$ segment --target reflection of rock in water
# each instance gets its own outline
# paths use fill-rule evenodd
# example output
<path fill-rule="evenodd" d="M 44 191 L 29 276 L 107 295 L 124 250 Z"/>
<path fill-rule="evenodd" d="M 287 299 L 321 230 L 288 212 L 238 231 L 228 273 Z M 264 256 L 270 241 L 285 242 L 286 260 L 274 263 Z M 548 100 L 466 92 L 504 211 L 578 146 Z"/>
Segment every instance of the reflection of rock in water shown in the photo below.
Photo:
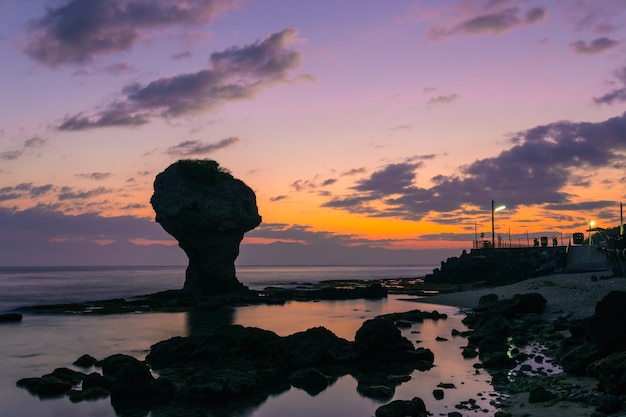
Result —
<path fill-rule="evenodd" d="M 235 310 L 230 307 L 220 307 L 222 308 L 208 309 L 199 309 L 191 310 L 186 313 L 186 322 L 188 335 L 204 335 L 212 332 L 221 326 L 233 324 L 235 314 Z"/>
<path fill-rule="evenodd" d="M 154 192 L 150 201 L 156 213 L 156 220 L 170 234 L 178 240 L 180 246 L 189 258 L 184 288 L 205 294 L 215 294 L 241 291 L 246 288 L 236 279 L 234 263 L 239 253 L 239 246 L 244 234 L 260 224 L 261 218 L 258 213 L 255 194 L 246 184 L 234 177 L 213 160 L 181 160 L 171 165 L 156 177 L 154 184 Z"/>

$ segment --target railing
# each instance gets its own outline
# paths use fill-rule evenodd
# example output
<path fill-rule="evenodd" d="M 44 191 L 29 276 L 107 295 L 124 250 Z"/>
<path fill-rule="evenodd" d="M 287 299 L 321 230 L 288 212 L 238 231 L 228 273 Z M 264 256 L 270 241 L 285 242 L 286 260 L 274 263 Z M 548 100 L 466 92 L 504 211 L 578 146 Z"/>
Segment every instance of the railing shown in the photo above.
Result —
<path fill-rule="evenodd" d="M 548 247 L 567 246 L 570 242 L 562 242 L 563 239 L 555 238 L 548 239 L 543 237 L 540 239 L 520 239 L 516 242 L 508 239 L 495 239 L 495 248 L 518 248 L 541 247 Z M 473 249 L 485 249 L 492 248 L 492 240 L 473 240 Z"/>

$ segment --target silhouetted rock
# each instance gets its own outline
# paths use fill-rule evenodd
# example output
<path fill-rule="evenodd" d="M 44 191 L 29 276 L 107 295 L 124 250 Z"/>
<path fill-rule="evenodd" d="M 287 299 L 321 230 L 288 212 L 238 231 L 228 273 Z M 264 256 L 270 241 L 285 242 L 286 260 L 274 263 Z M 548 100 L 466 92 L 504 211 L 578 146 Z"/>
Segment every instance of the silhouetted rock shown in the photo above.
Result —
<path fill-rule="evenodd" d="M 582 341 L 578 344 L 568 345 L 568 341 L 564 341 L 561 351 L 559 361 L 565 372 L 577 375 L 586 375 L 587 369 L 590 364 L 601 357 L 596 346 Z"/>
<path fill-rule="evenodd" d="M 355 348 L 359 355 L 365 358 L 380 360 L 388 360 L 399 354 L 414 350 L 412 343 L 403 336 L 392 320 L 383 318 L 374 318 L 376 319 L 367 320 L 356 333 L 355 338 Z"/>
<path fill-rule="evenodd" d="M 75 403 L 83 401 L 91 401 L 104 398 L 109 397 L 110 393 L 110 390 L 100 387 L 83 388 L 82 390 L 70 390 L 66 393 L 68 397 L 71 401 Z"/>
<path fill-rule="evenodd" d="M 617 395 L 626 394 L 626 352 L 620 352 L 618 353 L 614 353 L 592 363 L 588 366 L 587 373 L 590 375 L 598 378 L 599 386 L 600 389 L 608 393 Z"/>
<path fill-rule="evenodd" d="M 311 366 L 322 364 L 347 363 L 356 360 L 357 356 L 353 346 L 353 343 L 338 337 L 329 330 L 323 327 L 315 327 L 304 331 L 295 333 L 284 338 L 285 349 L 288 353 L 283 359 L 289 361 L 290 366 L 298 367 Z"/>
<path fill-rule="evenodd" d="M 538 315 L 544 309 L 546 302 L 545 298 L 537 293 L 528 293 L 526 294 L 516 294 L 512 298 L 499 300 L 497 296 L 490 294 L 481 298 L 478 306 L 474 307 L 474 312 L 466 316 L 462 321 L 473 331 L 464 333 L 468 338 L 468 346 L 463 349 L 462 354 L 464 358 L 471 358 L 478 355 L 484 367 L 490 370 L 510 369 L 515 367 L 521 358 L 511 357 L 508 351 L 512 343 L 519 345 L 525 345 L 528 341 L 529 328 L 542 322 Z"/>
<path fill-rule="evenodd" d="M 301 388 L 311 395 L 317 395 L 341 376 L 350 374 L 358 381 L 357 391 L 363 395 L 379 399 L 392 399 L 396 386 L 411 379 L 412 371 L 431 368 L 435 357 L 429 349 L 421 348 L 415 349 L 410 341 L 402 336 L 392 320 L 384 319 L 367 320 L 358 331 L 354 343 L 339 337 L 323 327 L 317 327 L 282 337 L 268 330 L 238 325 L 226 325 L 209 332 L 162 341 L 152 346 L 145 362 L 124 354 L 114 354 L 96 363 L 102 370 L 102 375 L 94 373 L 88 375 L 63 368 L 41 378 L 28 378 L 18 381 L 18 385 L 40 396 L 66 395 L 74 402 L 105 397 L 110 394 L 112 404 L 118 415 L 130 415 L 135 412 L 145 416 L 156 407 L 165 407 L 171 404 L 195 406 L 238 404 L 259 404 L 270 395 L 287 391 L 292 386 Z M 413 400 L 410 410 L 421 410 Z M 159 373 L 159 379 L 152 377 L 151 368 Z M 70 389 L 82 381 L 82 390 Z"/>
<path fill-rule="evenodd" d="M 513 308 L 516 314 L 537 314 L 542 313 L 547 302 L 547 301 L 541 294 L 537 293 L 526 293 L 528 294 L 515 295 L 513 298 L 514 301 Z"/>
<path fill-rule="evenodd" d="M 381 400 L 388 400 L 394 397 L 395 391 L 395 387 L 384 384 L 375 384 L 371 385 L 362 383 L 360 380 L 357 386 L 357 392 L 363 396 L 374 399 Z"/>
<path fill-rule="evenodd" d="M 63 395 L 70 390 L 72 386 L 82 381 L 86 374 L 66 368 L 57 368 L 52 373 L 36 378 L 24 378 L 17 381 L 17 386 L 25 388 L 31 393 L 43 398 Z"/>
<path fill-rule="evenodd" d="M 414 397 L 411 401 L 401 400 L 396 400 L 389 403 L 378 408 L 375 413 L 375 417 L 426 417 L 428 414 L 424 403 L 422 399 L 418 397 Z"/>
<path fill-rule="evenodd" d="M 76 360 L 73 364 L 80 367 L 84 368 L 88 368 L 94 365 L 98 362 L 96 358 L 87 354 L 84 354 Z"/>
<path fill-rule="evenodd" d="M 622 410 L 623 403 L 619 396 L 613 395 L 608 395 L 610 396 L 605 396 L 600 399 L 600 402 L 596 408 L 596 412 L 597 411 L 605 415 L 609 415 L 617 413 Z"/>
<path fill-rule="evenodd" d="M 612 291 L 596 304 L 594 315 L 588 319 L 573 322 L 570 328 L 572 336 L 564 340 L 559 351 L 560 362 L 566 372 L 578 375 L 583 375 L 587 374 L 588 367 L 595 361 L 603 358 L 613 353 L 626 351 L 626 291 Z"/>
<path fill-rule="evenodd" d="M 530 390 L 529 395 L 529 403 L 546 402 L 557 398 L 557 395 L 543 387 L 535 387 Z"/>
<path fill-rule="evenodd" d="M 481 282 L 487 285 L 502 285 L 515 282 L 564 270 L 567 256 L 565 247 L 531 248 L 497 248 L 475 249 L 468 253 L 464 251 L 460 257 L 451 257 L 441 263 L 441 267 L 436 269 L 425 277 L 425 281 L 429 283 L 476 283 Z"/>
<path fill-rule="evenodd" d="M 124 408 L 129 406 L 158 403 L 166 401 L 174 395 L 175 391 L 175 387 L 170 381 L 165 378 L 154 379 L 146 363 L 133 358 L 122 366 L 118 371 L 113 379 L 110 391 L 112 405 L 116 408 Z"/>
<path fill-rule="evenodd" d="M 295 372 L 289 376 L 289 383 L 294 387 L 302 389 L 312 396 L 316 395 L 323 391 L 328 387 L 329 383 L 333 378 L 324 374 L 315 368 L 305 368 L 307 369 L 302 369 Z"/>
<path fill-rule="evenodd" d="M 605 355 L 613 352 L 626 351 L 626 292 L 622 291 L 612 291 L 596 304 L 595 311 L 589 322 L 588 336 L 591 342 L 598 346 L 601 354 Z"/>
<path fill-rule="evenodd" d="M 3 313 L 5 314 L 0 314 L 0 323 L 15 322 L 20 322 L 23 318 L 22 314 L 16 313 Z"/>
<path fill-rule="evenodd" d="M 412 310 L 405 312 L 384 314 L 376 317 L 381 318 L 390 319 L 396 321 L 396 325 L 398 325 L 397 321 L 404 321 L 414 323 L 422 323 L 426 319 L 435 320 L 443 320 L 447 319 L 447 314 L 439 312 L 435 310 L 431 312 L 426 312 L 419 310 Z"/>
<path fill-rule="evenodd" d="M 176 239 L 189 258 L 184 288 L 203 294 L 214 294 L 238 292 L 246 289 L 236 278 L 234 262 L 239 253 L 239 245 L 245 233 L 259 225 L 261 221 L 254 192 L 245 184 L 220 167 L 217 162 L 210 160 L 181 160 L 171 165 L 156 177 L 154 184 L 154 192 L 150 201 L 156 213 L 156 220 L 170 234 Z"/>
<path fill-rule="evenodd" d="M 434 389 L 433 392 L 433 397 L 437 400 L 442 400 L 444 397 L 445 396 L 444 391 L 443 389 Z"/>
<path fill-rule="evenodd" d="M 104 376 L 96 372 L 94 372 L 89 374 L 83 379 L 82 384 L 82 389 L 84 390 L 96 387 L 102 388 L 110 391 L 111 387 L 113 383 L 113 378 L 108 376 Z"/>

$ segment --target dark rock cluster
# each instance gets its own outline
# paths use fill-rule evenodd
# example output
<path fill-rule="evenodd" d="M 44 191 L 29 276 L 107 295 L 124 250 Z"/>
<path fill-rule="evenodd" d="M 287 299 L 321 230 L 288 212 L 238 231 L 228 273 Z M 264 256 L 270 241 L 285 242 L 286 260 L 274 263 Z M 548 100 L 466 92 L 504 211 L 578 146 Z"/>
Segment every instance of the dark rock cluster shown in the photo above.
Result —
<path fill-rule="evenodd" d="M 268 395 L 283 392 L 292 386 L 302 389 L 311 395 L 316 395 L 335 382 L 338 377 L 349 374 L 358 380 L 357 390 L 362 395 L 380 400 L 391 399 L 397 386 L 411 379 L 411 373 L 416 369 L 427 369 L 433 366 L 434 356 L 430 350 L 416 347 L 404 337 L 391 319 L 381 317 L 366 321 L 356 333 L 354 343 L 338 337 L 322 326 L 283 337 L 267 330 L 228 324 L 206 334 L 172 338 L 153 345 L 144 362 L 126 355 L 116 354 L 99 361 L 88 355 L 81 356 L 74 364 L 87 368 L 93 366 L 100 367 L 103 372 L 86 374 L 63 367 L 39 378 L 23 378 L 16 384 L 41 397 L 68 395 L 73 402 L 110 396 L 112 404 L 121 416 L 129 407 L 148 410 L 174 403 L 177 407 L 222 405 L 234 401 L 238 404 L 259 405 Z M 405 402 L 393 403 L 376 414 L 381 416 L 410 415 L 419 416 L 426 415 L 422 400 L 415 399 Z M 438 313 L 407 312 L 408 318 L 441 317 Z M 396 414 L 395 410 L 400 410 L 411 414 Z"/>
<path fill-rule="evenodd" d="M 500 300 L 493 294 L 482 297 L 479 304 L 464 320 L 471 331 L 456 334 L 468 337 L 468 345 L 461 354 L 466 357 L 480 356 L 482 366 L 492 374 L 492 383 L 496 390 L 510 393 L 529 392 L 529 402 L 549 405 L 557 401 L 574 401 L 595 407 L 596 411 L 607 415 L 620 411 L 626 396 L 626 305 L 626 292 L 613 291 L 597 304 L 595 314 L 590 318 L 582 320 L 571 320 L 566 316 L 548 321 L 540 313 L 547 301 L 540 295 L 534 293 L 519 295 L 507 300 Z M 575 384 L 567 380 L 567 374 L 593 376 L 598 382 L 597 388 Z M 573 336 L 566 339 L 563 333 L 568 329 Z M 565 372 L 559 372 L 560 365 Z"/>
<path fill-rule="evenodd" d="M 533 277 L 559 272 L 566 266 L 566 253 L 564 247 L 545 247 L 532 248 L 498 249 L 485 249 L 473 250 L 468 253 L 464 250 L 460 257 L 451 257 L 441 262 L 441 266 L 425 277 L 426 283 L 480 283 L 487 286 L 503 285 L 524 280 Z"/>
<path fill-rule="evenodd" d="M 527 293 L 529 294 L 516 295 L 511 299 L 500 300 L 493 293 L 480 299 L 479 306 L 475 307 L 473 313 L 469 314 L 462 321 L 473 330 L 467 334 L 468 340 L 468 345 L 463 351 L 463 357 L 474 357 L 478 355 L 484 367 L 488 369 L 513 369 L 517 364 L 517 360 L 508 353 L 512 342 L 522 346 L 527 343 L 528 327 L 540 320 L 537 316 L 543 311 L 546 301 L 539 293 Z"/>
<path fill-rule="evenodd" d="M 572 336 L 564 341 L 559 354 L 560 361 L 565 371 L 577 375 L 587 375 L 599 378 L 600 389 L 610 394 L 626 395 L 626 291 L 613 291 L 597 303 L 594 314 L 591 318 L 575 321 L 570 324 L 569 329 Z"/>
<path fill-rule="evenodd" d="M 241 180 L 236 179 L 216 162 L 211 160 L 181 160 L 171 165 L 156 177 L 154 184 L 154 192 L 150 201 L 156 214 L 156 221 L 177 240 L 189 259 L 184 288 L 202 294 L 213 294 L 239 292 L 246 289 L 236 278 L 234 263 L 239 253 L 239 246 L 245 233 L 261 224 L 261 217 L 258 212 L 255 193 Z"/>
<path fill-rule="evenodd" d="M 22 314 L 16 313 L 2 313 L 4 314 L 0 314 L 0 323 L 20 322 L 23 318 Z"/>

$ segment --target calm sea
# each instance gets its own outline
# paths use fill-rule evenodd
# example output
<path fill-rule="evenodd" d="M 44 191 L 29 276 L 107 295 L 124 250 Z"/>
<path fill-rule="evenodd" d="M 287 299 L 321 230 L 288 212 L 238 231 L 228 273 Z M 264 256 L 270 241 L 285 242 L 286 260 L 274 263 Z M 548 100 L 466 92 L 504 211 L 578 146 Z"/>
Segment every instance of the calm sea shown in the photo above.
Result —
<path fill-rule="evenodd" d="M 175 266 L 139 266 L 135 267 L 0 267 L 0 312 L 19 307 L 29 305 L 87 301 L 131 297 L 165 290 L 182 288 L 185 276 L 185 267 Z M 236 272 L 239 280 L 252 289 L 262 289 L 269 286 L 279 286 L 288 287 L 304 283 L 314 283 L 331 279 L 359 279 L 408 278 L 421 277 L 433 271 L 434 266 L 269 266 L 238 266 Z"/>
<path fill-rule="evenodd" d="M 284 336 L 316 326 L 324 326 L 339 336 L 351 340 L 364 321 L 381 314 L 419 309 L 427 311 L 436 310 L 450 314 L 448 320 L 428 321 L 402 330 L 404 336 L 419 346 L 431 349 L 435 355 L 435 367 L 426 372 L 414 371 L 411 380 L 397 387 L 393 398 L 379 401 L 363 397 L 356 391 L 357 381 L 348 374 L 314 397 L 296 388 L 269 398 L 257 407 L 237 411 L 220 417 L 316 417 L 320 416 L 363 417 L 373 416 L 377 407 L 394 399 L 410 399 L 416 396 L 422 397 L 434 416 L 456 411 L 454 405 L 473 398 L 483 411 L 477 415 L 493 415 L 496 409 L 490 403 L 493 392 L 488 373 L 474 370 L 475 359 L 463 359 L 460 348 L 467 343 L 466 339 L 451 336 L 452 329 L 465 330 L 460 312 L 455 308 L 420 303 L 418 298 L 394 295 L 382 300 L 351 300 L 308 302 L 292 302 L 279 306 L 247 306 L 218 311 L 105 315 L 49 315 L 25 314 L 21 323 L 0 323 L 0 356 L 3 362 L 0 377 L 0 417 L 119 417 L 107 399 L 72 404 L 66 397 L 42 400 L 17 387 L 15 383 L 19 378 L 40 376 L 60 367 L 73 368 L 72 362 L 85 353 L 100 359 L 118 352 L 144 359 L 152 344 L 172 337 L 197 334 L 224 324 L 238 324 L 263 328 Z M 0 311 L 7 311 L 18 306 L 136 296 L 162 290 L 183 287 L 184 267 L 139 267 L 99 268 L 72 267 L 68 268 L 0 268 Z M 432 266 L 358 267 L 237 267 L 238 278 L 252 289 L 273 285 L 293 285 L 331 279 L 358 279 L 420 277 L 432 271 Z M 141 417 L 157 417 L 174 415 L 217 416 L 209 410 L 186 415 L 184 410 L 175 414 L 157 410 Z M 442 382 L 455 384 L 456 389 L 446 389 L 444 400 L 436 400 L 431 392 Z"/>

